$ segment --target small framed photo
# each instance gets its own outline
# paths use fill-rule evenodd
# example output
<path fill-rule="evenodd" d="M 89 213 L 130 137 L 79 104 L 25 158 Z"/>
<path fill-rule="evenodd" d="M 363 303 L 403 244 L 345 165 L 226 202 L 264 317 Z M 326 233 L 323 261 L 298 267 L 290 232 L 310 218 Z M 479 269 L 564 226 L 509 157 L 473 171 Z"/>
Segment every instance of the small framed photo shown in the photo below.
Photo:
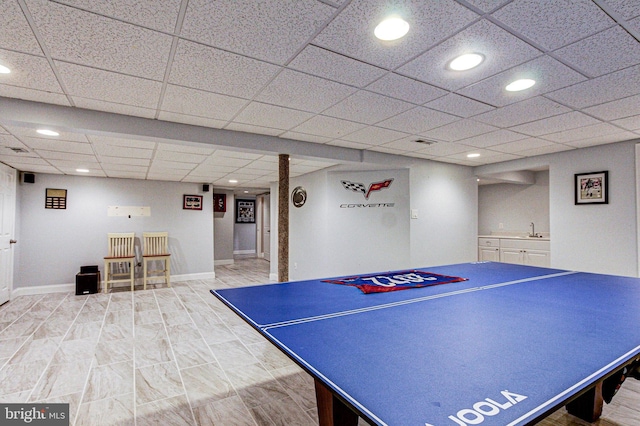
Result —
<path fill-rule="evenodd" d="M 602 171 L 600 172 L 595 172 L 579 174 L 575 174 L 575 205 L 590 204 L 608 204 L 608 171 Z"/>
<path fill-rule="evenodd" d="M 214 210 L 214 212 L 226 212 L 226 194 L 213 194 Z"/>
<path fill-rule="evenodd" d="M 203 196 L 199 195 L 183 195 L 183 209 L 190 210 L 202 210 L 202 208 Z"/>
<path fill-rule="evenodd" d="M 255 200 L 236 199 L 236 223 L 255 223 Z"/>

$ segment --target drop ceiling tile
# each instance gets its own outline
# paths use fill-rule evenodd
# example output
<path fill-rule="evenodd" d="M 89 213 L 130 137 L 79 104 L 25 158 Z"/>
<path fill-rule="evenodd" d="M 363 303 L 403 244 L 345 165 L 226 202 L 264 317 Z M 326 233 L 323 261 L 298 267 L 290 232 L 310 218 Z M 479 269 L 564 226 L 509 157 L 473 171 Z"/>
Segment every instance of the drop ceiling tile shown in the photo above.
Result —
<path fill-rule="evenodd" d="M 181 181 L 186 175 L 186 173 L 170 173 L 167 171 L 155 171 L 153 172 L 149 171 L 146 178 L 148 180 L 166 181 L 170 181 L 174 182 Z"/>
<path fill-rule="evenodd" d="M 456 154 L 468 151 L 471 147 L 460 144 L 446 142 L 438 143 L 424 147 L 416 152 L 423 154 L 438 157 Z"/>
<path fill-rule="evenodd" d="M 553 142 L 537 138 L 527 138 L 519 140 L 498 145 L 492 146 L 490 150 L 506 153 L 518 154 L 524 151 L 546 147 L 554 144 Z"/>
<path fill-rule="evenodd" d="M 59 105 L 69 106 L 71 105 L 67 97 L 61 93 L 55 93 L 36 90 L 1 84 L 0 82 L 0 96 L 4 97 L 13 98 Z"/>
<path fill-rule="evenodd" d="M 321 136 L 313 135 L 297 132 L 292 131 L 288 131 L 279 136 L 282 138 L 315 143 L 322 144 L 329 142 L 332 138 L 325 137 Z"/>
<path fill-rule="evenodd" d="M 492 14 L 494 17 L 517 32 L 539 44 L 545 49 L 554 50 L 571 43 L 609 27 L 614 23 L 595 3 L 590 0 L 557 1 L 553 0 L 515 0 Z"/>
<path fill-rule="evenodd" d="M 13 126 L 4 126 L 8 131 L 14 135 L 17 136 L 26 141 L 30 140 L 30 138 L 34 138 L 52 141 L 58 141 L 63 140 L 67 141 L 88 143 L 88 139 L 84 134 L 71 131 L 63 131 L 59 129 L 54 129 L 59 132 L 59 136 L 47 136 L 38 134 L 36 128 Z M 49 126 L 42 126 L 45 128 L 49 129 Z"/>
<path fill-rule="evenodd" d="M 566 145 L 571 146 L 578 148 L 583 148 L 585 147 L 599 145 L 637 139 L 638 135 L 631 132 L 619 131 L 618 133 L 614 133 L 581 139 L 565 143 Z"/>
<path fill-rule="evenodd" d="M 199 171 L 194 170 L 185 177 L 185 181 L 196 181 L 194 182 L 205 180 L 211 181 L 222 178 L 229 173 L 223 172 L 219 173 L 208 171 L 203 171 L 197 172 Z"/>
<path fill-rule="evenodd" d="M 205 160 L 208 156 L 198 154 L 183 152 L 168 151 L 162 150 L 158 150 L 153 160 L 154 165 L 158 160 L 162 160 L 174 162 L 187 163 L 194 164 L 198 164 Z"/>
<path fill-rule="evenodd" d="M 454 142 L 458 140 L 480 135 L 484 133 L 488 133 L 497 130 L 496 127 L 483 123 L 468 119 L 466 120 L 461 120 L 430 130 L 420 134 L 430 139 L 435 139 L 448 142 Z"/>
<path fill-rule="evenodd" d="M 425 104 L 426 107 L 461 117 L 466 118 L 485 112 L 495 109 L 494 107 L 460 95 L 453 93 L 446 94 L 447 95 Z"/>
<path fill-rule="evenodd" d="M 278 162 L 274 162 L 266 161 L 261 159 L 252 162 L 252 163 L 246 165 L 244 168 L 249 169 L 254 169 L 259 170 L 265 172 L 277 172 L 279 169 Z"/>
<path fill-rule="evenodd" d="M 96 153 L 101 156 L 124 158 L 133 158 L 150 160 L 153 155 L 153 151 L 151 150 L 132 147 L 121 146 L 97 143 L 92 143 Z"/>
<path fill-rule="evenodd" d="M 187 115 L 196 116 L 223 121 L 227 121 L 234 117 L 247 102 L 245 99 L 212 93 L 201 90 L 197 90 L 186 87 L 172 85 L 168 85 L 164 97 L 161 107 L 162 110 L 175 113 Z"/>
<path fill-rule="evenodd" d="M 541 55 L 541 52 L 494 24 L 486 20 L 481 20 L 458 34 L 426 52 L 397 70 L 401 73 L 449 90 L 456 90 L 500 72 Z M 466 53 L 479 53 L 485 56 L 485 60 L 476 68 L 462 72 L 446 69 L 447 64 L 456 57 Z"/>
<path fill-rule="evenodd" d="M 474 119 L 498 127 L 509 127 L 565 113 L 570 112 L 570 109 L 564 106 L 543 97 L 538 97 L 529 99 L 475 116 Z"/>
<path fill-rule="evenodd" d="M 596 78 L 547 94 L 546 96 L 559 102 L 578 108 L 583 108 L 626 97 L 640 93 L 640 64 L 629 68 Z"/>
<path fill-rule="evenodd" d="M 228 52 L 184 40 L 179 40 L 168 82 L 176 85 L 185 86 L 237 97 L 250 99 L 266 84 L 273 78 L 280 68 L 277 66 Z"/>
<path fill-rule="evenodd" d="M 532 136 L 538 136 L 572 129 L 583 126 L 598 124 L 600 121 L 587 115 L 577 111 L 573 111 L 568 113 L 555 116 L 516 126 L 510 127 L 510 130 Z"/>
<path fill-rule="evenodd" d="M 323 47 L 386 69 L 393 69 L 406 61 L 458 31 L 478 17 L 475 13 L 451 0 L 432 0 L 428 1 L 406 0 L 397 3 L 395 9 L 397 14 L 406 17 L 411 27 L 409 33 L 404 37 L 396 41 L 386 42 L 377 39 L 373 33 L 376 25 L 389 14 L 388 2 L 381 0 L 354 0 L 315 38 L 314 43 Z"/>
<path fill-rule="evenodd" d="M 19 164 L 23 166 L 50 166 L 46 161 L 39 157 L 27 157 L 19 154 L 11 155 L 6 155 L 2 154 L 7 150 L 3 147 L 0 147 L 0 161 L 7 163 L 11 165 L 15 164 Z"/>
<path fill-rule="evenodd" d="M 422 104 L 443 96 L 449 92 L 425 83 L 393 73 L 390 73 L 366 87 L 366 89 L 380 94 L 417 104 Z"/>
<path fill-rule="evenodd" d="M 543 56 L 513 68 L 457 91 L 462 95 L 496 106 L 502 106 L 517 102 L 559 89 L 586 80 L 585 77 L 552 58 L 548 56 Z M 535 85 L 529 89 L 515 92 L 510 92 L 504 89 L 510 83 L 519 79 L 532 79 L 536 81 Z"/>
<path fill-rule="evenodd" d="M 241 112 L 234 118 L 234 122 L 277 129 L 281 129 L 288 130 L 293 128 L 312 117 L 313 114 L 306 112 L 296 110 L 257 102 L 252 102 Z"/>
<path fill-rule="evenodd" d="M 552 144 L 550 145 L 526 150 L 518 152 L 519 155 L 528 156 L 535 156 L 549 154 L 571 150 L 576 148 L 567 145 L 559 144 Z"/>
<path fill-rule="evenodd" d="M 47 42 L 47 46 L 53 58 L 121 73 L 158 80 L 163 79 L 172 43 L 172 37 L 164 34 L 52 2 L 41 0 L 25 0 L 40 34 Z"/>
<path fill-rule="evenodd" d="M 155 109 L 139 107 L 131 105 L 127 105 L 114 102 L 110 102 L 94 99 L 90 99 L 77 96 L 73 96 L 72 99 L 76 107 L 80 108 L 100 111 L 145 118 L 154 119 L 156 111 Z"/>
<path fill-rule="evenodd" d="M 370 145 L 381 145 L 396 140 L 410 136 L 406 133 L 374 126 L 370 126 L 350 134 L 342 137 L 341 140 L 355 142 Z"/>
<path fill-rule="evenodd" d="M 465 139 L 458 141 L 462 144 L 480 148 L 484 148 L 527 138 L 524 135 L 506 130 L 502 129 Z"/>
<path fill-rule="evenodd" d="M 234 122 L 226 124 L 225 129 L 235 131 L 255 134 L 264 135 L 276 136 L 280 135 L 284 130 L 280 129 L 266 127 L 253 125 Z"/>
<path fill-rule="evenodd" d="M 640 114 L 635 116 L 629 117 L 623 119 L 612 121 L 611 123 L 623 128 L 627 130 L 633 131 L 640 130 Z"/>
<path fill-rule="evenodd" d="M 640 4 L 635 0 L 606 0 L 605 4 L 619 14 L 623 19 L 628 20 L 640 16 Z"/>
<path fill-rule="evenodd" d="M 608 123 L 600 123 L 597 124 L 550 134 L 541 136 L 541 138 L 559 143 L 565 143 L 596 137 L 610 135 L 622 131 L 618 128 Z"/>
<path fill-rule="evenodd" d="M 2 40 L 2 45 L 12 50 L 27 53 L 38 55 L 42 55 L 43 53 L 33 33 L 18 2 L 16 1 L 2 1 L 1 5 L 2 11 L 2 24 L 0 27 L 0 40 Z"/>
<path fill-rule="evenodd" d="M 156 160 L 154 159 L 151 164 L 150 171 L 157 172 L 161 171 L 161 170 L 181 172 L 184 171 L 190 171 L 198 165 L 194 163 L 179 162 L 160 160 Z"/>
<path fill-rule="evenodd" d="M 160 82 L 92 68 L 56 61 L 55 64 L 70 95 L 145 108 L 156 108 L 162 87 Z"/>
<path fill-rule="evenodd" d="M 80 154 L 94 155 L 94 153 L 91 144 L 67 141 L 60 140 L 56 141 L 45 139 L 29 138 L 28 140 L 24 140 L 25 144 L 32 150 L 42 150 L 64 152 Z"/>
<path fill-rule="evenodd" d="M 218 151 L 211 147 L 203 146 L 194 146 L 178 144 L 166 143 L 159 143 L 157 147 L 157 151 L 177 152 L 181 153 L 196 154 L 207 157 Z"/>
<path fill-rule="evenodd" d="M 396 115 L 413 107 L 411 104 L 391 98 L 366 91 L 360 91 L 323 112 L 324 115 L 332 116 L 366 124 L 373 124 L 377 122 Z"/>
<path fill-rule="evenodd" d="M 63 91 L 56 78 L 46 58 L 20 53 L 0 49 L 0 63 L 10 69 L 12 73 L 6 74 L 0 74 L 0 83 L 20 87 L 37 90 L 52 92 L 62 94 Z"/>
<path fill-rule="evenodd" d="M 140 158 L 123 157 L 111 156 L 106 156 L 100 155 L 98 156 L 100 163 L 104 166 L 114 165 L 131 166 L 143 166 L 148 168 L 150 164 L 150 159 Z"/>
<path fill-rule="evenodd" d="M 640 95 L 635 95 L 626 97 L 584 109 L 584 112 L 607 121 L 624 118 L 634 115 L 638 111 L 640 111 Z"/>
<path fill-rule="evenodd" d="M 106 177 L 106 174 L 99 168 L 93 168 L 89 169 L 89 172 L 77 172 L 77 166 L 71 166 L 65 167 L 59 166 L 58 168 L 63 174 L 68 175 L 73 175 L 87 177 Z"/>
<path fill-rule="evenodd" d="M 379 146 L 380 147 L 384 148 L 397 150 L 401 152 L 410 152 L 421 151 L 425 148 L 425 144 L 415 142 L 415 138 L 409 137 L 411 138 L 405 138 L 387 143 Z"/>
<path fill-rule="evenodd" d="M 61 160 L 97 164 L 97 158 L 93 155 L 70 153 L 40 149 L 33 150 L 40 155 L 44 160 L 49 160 L 53 163 L 54 160 Z"/>
<path fill-rule="evenodd" d="M 220 129 L 224 127 L 227 123 L 227 121 L 211 119 L 207 118 L 187 115 L 163 111 L 161 111 L 158 116 L 158 120 L 167 121 L 180 123 L 204 127 L 216 128 Z"/>
<path fill-rule="evenodd" d="M 247 160 L 251 160 L 251 161 L 265 158 L 266 156 L 259 154 L 249 152 L 235 151 L 219 149 L 215 151 L 211 157 L 212 159 L 229 158 Z M 275 157 L 277 163 L 277 157 Z"/>
<path fill-rule="evenodd" d="M 484 12 L 490 12 L 501 6 L 506 3 L 512 0 L 467 0 L 467 2 L 480 9 Z"/>
<path fill-rule="evenodd" d="M 387 71 L 381 68 L 376 67 L 346 56 L 312 45 L 308 45 L 302 52 L 301 51 L 287 67 L 308 73 L 319 77 L 361 88 L 367 85 L 385 74 Z"/>
<path fill-rule="evenodd" d="M 145 180 L 146 178 L 146 173 L 141 173 L 125 171 L 109 171 L 108 173 L 104 173 L 108 176 L 106 177 L 115 178 L 134 179 Z"/>
<path fill-rule="evenodd" d="M 378 123 L 378 126 L 403 132 L 413 134 L 418 134 L 423 132 L 458 120 L 458 117 L 427 108 L 423 107 L 417 107 L 391 118 Z"/>
<path fill-rule="evenodd" d="M 221 0 L 213 2 L 206 0 L 190 0 L 188 6 L 182 29 L 181 36 L 213 46 L 263 60 L 284 64 L 289 59 L 325 24 L 337 9 L 315 0 L 269 0 L 257 2 L 239 2 L 235 0 Z"/>
<path fill-rule="evenodd" d="M 94 12 L 101 15 L 114 18 L 153 29 L 169 33 L 174 32 L 177 19 L 180 8 L 181 0 L 138 0 L 134 1 L 126 0 L 112 0 L 107 2 L 90 0 L 60 0 L 59 2 Z"/>
<path fill-rule="evenodd" d="M 292 131 L 330 138 L 340 138 L 346 135 L 354 132 L 365 127 L 365 125 L 351 121 L 344 120 L 336 118 L 318 115 L 291 130 Z"/>
<path fill-rule="evenodd" d="M 117 164 L 101 163 L 102 168 L 105 173 L 109 174 L 112 172 L 129 172 L 139 174 L 146 174 L 149 166 L 137 165 Z"/>
<path fill-rule="evenodd" d="M 251 163 L 252 163 L 252 159 L 216 156 L 214 155 L 205 161 L 201 166 L 206 167 L 210 166 L 214 166 L 217 170 L 220 166 L 237 168 L 246 166 Z"/>
<path fill-rule="evenodd" d="M 640 43 L 620 26 L 616 26 L 553 52 L 563 60 L 594 77 L 623 69 L 640 63 Z"/>
<path fill-rule="evenodd" d="M 114 137 L 98 135 L 88 135 L 87 138 L 93 143 L 103 143 L 101 144 L 138 148 L 152 150 L 156 148 L 157 144 L 156 142 L 134 139 L 129 139 Z"/>
<path fill-rule="evenodd" d="M 356 91 L 353 87 L 312 76 L 295 71 L 285 69 L 256 96 L 255 100 L 296 109 L 317 113 L 322 111 L 341 101 Z"/>

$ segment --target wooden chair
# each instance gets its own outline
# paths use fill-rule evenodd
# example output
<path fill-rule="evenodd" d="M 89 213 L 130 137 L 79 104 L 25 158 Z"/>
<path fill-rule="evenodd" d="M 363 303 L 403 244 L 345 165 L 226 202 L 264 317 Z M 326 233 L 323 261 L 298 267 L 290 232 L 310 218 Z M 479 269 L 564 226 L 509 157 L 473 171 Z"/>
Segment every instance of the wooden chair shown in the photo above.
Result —
<path fill-rule="evenodd" d="M 130 282 L 131 287 L 131 291 L 134 291 L 134 284 L 135 258 L 134 243 L 135 233 L 108 233 L 108 254 L 104 259 L 104 270 L 105 272 L 104 291 L 106 293 L 110 284 L 121 282 Z"/>
<path fill-rule="evenodd" d="M 143 249 L 143 266 L 144 288 L 146 290 L 147 284 L 150 279 L 163 279 L 166 283 L 169 288 L 170 286 L 170 255 L 168 251 L 168 232 L 145 232 L 143 235 L 144 244 Z M 149 269 L 148 264 L 151 262 L 161 262 L 163 269 Z M 164 275 L 152 275 L 161 273 Z"/>

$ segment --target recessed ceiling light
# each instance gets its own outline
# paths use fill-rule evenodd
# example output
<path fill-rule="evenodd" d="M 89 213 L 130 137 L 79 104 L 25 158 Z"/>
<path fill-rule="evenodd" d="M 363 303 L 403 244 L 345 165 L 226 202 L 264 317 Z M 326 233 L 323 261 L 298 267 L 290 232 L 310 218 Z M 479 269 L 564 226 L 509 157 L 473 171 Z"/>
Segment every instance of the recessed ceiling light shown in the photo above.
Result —
<path fill-rule="evenodd" d="M 452 60 L 448 65 L 451 70 L 460 71 L 468 70 L 473 68 L 479 65 L 484 60 L 484 56 L 480 54 L 474 53 L 469 53 L 460 56 Z"/>
<path fill-rule="evenodd" d="M 11 71 L 8 67 L 1 65 L 0 66 L 0 74 L 9 74 Z"/>
<path fill-rule="evenodd" d="M 89 170 L 87 169 L 76 169 L 76 172 L 83 173 L 89 173 Z"/>
<path fill-rule="evenodd" d="M 475 158 L 480 157 L 480 154 L 478 153 L 471 153 L 467 155 L 467 158 Z"/>
<path fill-rule="evenodd" d="M 505 90 L 510 91 L 519 91 L 527 89 L 531 87 L 536 84 L 535 80 L 529 79 L 521 79 L 515 81 L 511 83 L 505 87 Z"/>
<path fill-rule="evenodd" d="M 227 182 L 231 183 L 238 183 L 238 181 L 234 179 L 232 179 Z"/>
<path fill-rule="evenodd" d="M 51 130 L 45 129 L 37 129 L 36 132 L 42 135 L 51 136 L 59 136 L 59 133 Z"/>
<path fill-rule="evenodd" d="M 398 39 L 406 35 L 409 30 L 409 24 L 401 18 L 396 16 L 397 17 L 391 17 L 384 20 L 375 28 L 374 33 L 377 38 L 386 41 L 390 41 Z"/>

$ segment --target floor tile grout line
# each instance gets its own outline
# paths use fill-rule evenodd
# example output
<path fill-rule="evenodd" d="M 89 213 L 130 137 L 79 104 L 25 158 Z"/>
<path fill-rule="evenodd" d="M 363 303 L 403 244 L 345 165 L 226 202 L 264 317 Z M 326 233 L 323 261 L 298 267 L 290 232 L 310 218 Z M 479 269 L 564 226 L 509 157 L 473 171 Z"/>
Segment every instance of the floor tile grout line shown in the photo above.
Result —
<path fill-rule="evenodd" d="M 197 422 L 193 408 L 189 400 L 187 389 L 180 369 L 170 336 L 168 330 L 167 325 L 160 306 L 156 292 L 158 290 L 154 289 L 152 291 L 162 319 L 162 323 L 169 343 L 169 347 L 173 356 L 173 361 L 175 364 L 184 392 L 185 398 L 188 404 L 192 419 L 196 426 Z M 172 291 L 173 295 L 177 298 L 177 295 L 174 289 L 168 286 Z"/>

